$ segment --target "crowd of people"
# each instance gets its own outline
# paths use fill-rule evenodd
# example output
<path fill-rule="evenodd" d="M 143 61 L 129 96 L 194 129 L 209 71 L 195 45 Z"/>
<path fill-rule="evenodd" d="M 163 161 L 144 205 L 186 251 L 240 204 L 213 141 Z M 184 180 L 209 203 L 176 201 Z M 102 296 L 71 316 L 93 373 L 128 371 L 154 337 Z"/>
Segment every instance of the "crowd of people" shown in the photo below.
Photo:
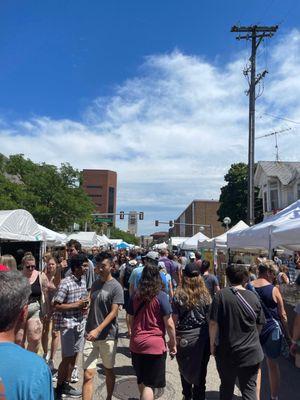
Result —
<path fill-rule="evenodd" d="M 278 361 L 280 356 L 299 353 L 300 327 L 300 303 L 296 307 L 296 317 L 293 332 L 289 332 L 281 287 L 293 280 L 300 285 L 300 278 L 290 276 L 289 268 L 262 258 L 250 270 L 240 263 L 230 263 L 226 269 L 228 285 L 222 289 L 209 261 L 201 259 L 200 253 L 176 254 L 163 249 L 160 253 L 153 251 L 105 251 L 93 246 L 90 252 L 83 250 L 79 242 L 72 240 L 66 244 L 66 251 L 50 251 L 43 255 L 43 269 L 38 268 L 35 257 L 30 253 L 25 253 L 19 266 L 11 255 L 0 257 L 0 398 L 11 400 L 61 399 L 65 397 L 93 399 L 93 383 L 99 361 L 104 367 L 108 400 L 112 400 L 115 383 L 114 365 L 118 348 L 118 313 L 124 308 L 132 362 L 141 400 L 153 400 L 157 392 L 166 386 L 166 355 L 177 360 L 184 400 L 205 400 L 207 367 L 210 357 L 215 357 L 220 380 L 220 400 L 232 400 L 237 377 L 243 400 L 260 400 L 261 376 L 261 362 L 266 358 L 272 400 L 278 399 L 280 376 Z M 82 389 L 76 389 L 72 384 L 78 382 L 80 372 L 83 379 Z M 55 366 L 55 356 L 60 346 L 61 352 L 60 364 Z"/>

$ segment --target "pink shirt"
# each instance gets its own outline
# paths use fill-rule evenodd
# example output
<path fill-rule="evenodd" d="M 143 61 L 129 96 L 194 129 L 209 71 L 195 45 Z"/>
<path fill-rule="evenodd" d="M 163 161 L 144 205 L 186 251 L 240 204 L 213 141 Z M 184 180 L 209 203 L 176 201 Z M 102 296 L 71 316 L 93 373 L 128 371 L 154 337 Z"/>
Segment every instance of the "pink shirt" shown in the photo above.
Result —
<path fill-rule="evenodd" d="M 165 334 L 165 326 L 163 317 L 172 314 L 172 309 L 166 293 L 161 291 L 157 296 L 153 298 L 151 302 L 142 306 L 136 314 L 139 306 L 142 302 L 138 297 L 138 293 L 130 300 L 129 309 L 129 314 L 134 316 L 134 320 L 132 329 L 132 333 L 130 343 L 130 350 L 135 353 L 140 354 L 162 354 L 166 351 Z"/>

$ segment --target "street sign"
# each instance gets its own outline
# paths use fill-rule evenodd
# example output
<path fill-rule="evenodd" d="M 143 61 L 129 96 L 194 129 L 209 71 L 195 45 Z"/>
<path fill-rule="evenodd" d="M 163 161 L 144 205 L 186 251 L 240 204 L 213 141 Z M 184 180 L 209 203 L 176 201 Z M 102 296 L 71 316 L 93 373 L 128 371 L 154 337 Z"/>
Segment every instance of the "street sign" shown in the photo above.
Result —
<path fill-rule="evenodd" d="M 96 217 L 94 221 L 94 222 L 99 223 L 111 223 L 113 222 L 112 218 L 106 218 Z"/>

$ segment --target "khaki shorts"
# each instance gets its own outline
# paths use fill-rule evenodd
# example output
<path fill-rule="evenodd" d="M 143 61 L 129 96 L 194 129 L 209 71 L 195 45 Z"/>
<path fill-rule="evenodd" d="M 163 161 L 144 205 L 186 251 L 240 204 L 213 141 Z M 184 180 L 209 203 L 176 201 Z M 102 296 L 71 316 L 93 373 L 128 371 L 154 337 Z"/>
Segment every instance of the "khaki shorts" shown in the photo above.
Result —
<path fill-rule="evenodd" d="M 90 369 L 96 369 L 97 365 L 101 358 L 103 365 L 106 369 L 111 369 L 114 367 L 117 348 L 117 340 L 98 340 L 93 342 L 86 340 L 85 343 L 83 353 L 83 370 Z"/>

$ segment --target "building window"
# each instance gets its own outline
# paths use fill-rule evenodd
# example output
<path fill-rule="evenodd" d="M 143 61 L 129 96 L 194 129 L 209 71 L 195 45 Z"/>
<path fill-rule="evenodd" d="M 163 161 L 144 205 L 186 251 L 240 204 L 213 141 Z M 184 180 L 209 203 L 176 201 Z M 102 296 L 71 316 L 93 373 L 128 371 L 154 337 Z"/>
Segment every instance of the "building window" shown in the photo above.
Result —
<path fill-rule="evenodd" d="M 89 194 L 88 193 L 89 197 L 98 198 L 102 197 L 102 195 L 93 194 Z"/>
<path fill-rule="evenodd" d="M 87 185 L 86 188 L 89 189 L 102 189 L 102 186 L 98 185 Z"/>
<path fill-rule="evenodd" d="M 115 197 L 115 188 L 113 187 L 109 187 L 108 205 L 108 213 L 114 213 Z"/>
<path fill-rule="evenodd" d="M 277 210 L 279 207 L 278 190 L 278 188 L 277 183 L 271 183 L 270 186 L 270 196 L 271 210 Z"/>

